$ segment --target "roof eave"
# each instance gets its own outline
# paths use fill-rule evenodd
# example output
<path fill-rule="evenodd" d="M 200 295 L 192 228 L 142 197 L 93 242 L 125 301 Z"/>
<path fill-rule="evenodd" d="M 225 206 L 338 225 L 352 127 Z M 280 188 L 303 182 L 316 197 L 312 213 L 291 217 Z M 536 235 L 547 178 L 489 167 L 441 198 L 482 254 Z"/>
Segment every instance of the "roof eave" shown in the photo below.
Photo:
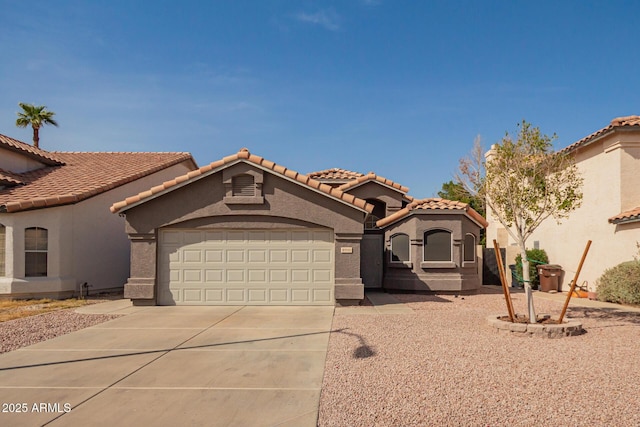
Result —
<path fill-rule="evenodd" d="M 476 212 L 479 218 L 477 218 L 469 211 L 462 209 L 409 209 L 405 208 L 402 210 L 397 212 L 389 216 L 378 221 L 377 226 L 382 229 L 386 228 L 415 214 L 425 214 L 429 215 L 454 213 L 461 214 L 465 216 L 481 228 L 486 230 L 488 223 Z M 387 223 L 383 222 L 388 218 L 391 220 Z M 403 212 L 404 209 L 408 209 L 407 213 Z M 396 215 L 398 216 L 395 218 L 390 218 Z M 378 225 L 378 223 L 382 223 L 382 225 Z M 484 220 L 481 223 L 480 219 Z"/>
<path fill-rule="evenodd" d="M 130 209 L 139 205 L 185 186 L 191 183 L 209 176 L 222 170 L 239 163 L 243 162 L 278 176 L 286 180 L 301 186 L 322 195 L 330 198 L 365 213 L 371 213 L 374 207 L 366 203 L 365 208 L 361 208 L 353 204 L 308 185 L 306 185 L 295 179 L 291 178 L 284 174 L 281 174 L 271 169 L 243 158 L 239 158 L 230 162 L 222 164 L 204 173 L 197 175 L 157 192 L 152 194 L 145 198 L 122 207 L 115 209 L 111 208 L 111 212 L 121 214 Z"/>

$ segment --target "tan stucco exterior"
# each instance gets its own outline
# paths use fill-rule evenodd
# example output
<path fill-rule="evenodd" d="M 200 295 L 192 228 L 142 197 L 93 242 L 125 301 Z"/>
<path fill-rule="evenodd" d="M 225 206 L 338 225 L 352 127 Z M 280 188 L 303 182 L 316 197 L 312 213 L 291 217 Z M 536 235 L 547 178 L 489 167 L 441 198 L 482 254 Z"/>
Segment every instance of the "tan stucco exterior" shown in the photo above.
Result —
<path fill-rule="evenodd" d="M 81 284 L 88 283 L 90 293 L 121 288 L 129 275 L 129 241 L 124 230 L 124 218 L 109 212 L 111 204 L 131 194 L 148 188 L 152 185 L 185 173 L 193 168 L 191 161 L 178 164 L 75 204 L 13 213 L 0 213 L 0 223 L 6 226 L 6 267 L 5 276 L 0 278 L 0 297 L 64 297 L 79 293 Z M 39 227 L 48 229 L 48 277 L 24 277 L 24 230 L 30 227 Z"/>
<path fill-rule="evenodd" d="M 636 242 L 640 240 L 640 221 L 623 224 L 611 224 L 608 219 L 624 211 L 640 206 L 640 131 L 620 129 L 609 133 L 572 152 L 575 157 L 576 164 L 584 180 L 582 206 L 571 213 L 569 218 L 562 220 L 560 225 L 551 218 L 544 222 L 527 241 L 527 248 L 538 246 L 546 251 L 549 257 L 550 263 L 563 265 L 565 273 L 562 287 L 566 290 L 575 273 L 587 241 L 592 240 L 592 244 L 578 281 L 579 286 L 586 280 L 591 291 L 595 290 L 595 283 L 605 270 L 618 264 L 632 259 L 637 252 Z M 487 231 L 487 246 L 493 247 L 492 240 L 496 239 L 501 246 L 507 248 L 507 264 L 513 264 L 518 251 L 513 240 L 495 218 L 488 212 L 488 219 L 491 224 Z"/>

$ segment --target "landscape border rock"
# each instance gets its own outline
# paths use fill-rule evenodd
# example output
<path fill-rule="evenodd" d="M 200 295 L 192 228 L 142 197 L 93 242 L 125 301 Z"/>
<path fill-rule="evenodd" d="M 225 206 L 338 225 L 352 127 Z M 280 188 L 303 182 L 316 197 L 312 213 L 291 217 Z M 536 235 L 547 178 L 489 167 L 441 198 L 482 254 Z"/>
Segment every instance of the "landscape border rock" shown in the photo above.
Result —
<path fill-rule="evenodd" d="M 579 335 L 583 333 L 582 324 L 576 320 L 567 319 L 562 324 L 544 323 L 546 324 L 513 323 L 508 321 L 500 320 L 503 315 L 492 315 L 487 318 L 489 325 L 495 328 L 498 333 L 514 333 L 520 335 L 525 335 L 546 338 L 560 338 Z"/>

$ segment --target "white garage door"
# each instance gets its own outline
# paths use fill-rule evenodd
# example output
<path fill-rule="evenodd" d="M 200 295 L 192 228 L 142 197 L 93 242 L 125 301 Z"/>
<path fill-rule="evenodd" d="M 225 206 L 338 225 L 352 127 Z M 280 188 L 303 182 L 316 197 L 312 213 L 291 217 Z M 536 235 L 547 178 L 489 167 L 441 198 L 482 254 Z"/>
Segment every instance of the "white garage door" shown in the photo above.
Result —
<path fill-rule="evenodd" d="M 334 305 L 334 244 L 332 231 L 307 229 L 290 230 L 164 230 L 160 232 L 159 253 L 159 285 L 158 304 L 165 305 Z"/>

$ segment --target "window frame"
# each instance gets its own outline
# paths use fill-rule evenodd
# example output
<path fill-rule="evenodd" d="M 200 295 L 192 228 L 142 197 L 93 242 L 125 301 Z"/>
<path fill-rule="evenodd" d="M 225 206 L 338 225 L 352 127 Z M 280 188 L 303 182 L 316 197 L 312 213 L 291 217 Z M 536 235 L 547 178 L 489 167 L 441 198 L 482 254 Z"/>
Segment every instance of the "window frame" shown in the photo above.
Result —
<path fill-rule="evenodd" d="M 412 267 L 411 256 L 411 241 L 409 236 L 407 233 L 399 232 L 392 235 L 389 240 L 389 261 L 390 265 L 396 267 L 403 266 Z M 395 238 L 401 236 L 406 236 L 407 240 L 407 250 L 408 260 L 401 260 L 397 261 L 393 259 L 394 254 L 393 250 L 393 246 L 394 238 Z"/>
<path fill-rule="evenodd" d="M 41 227 L 29 227 L 24 229 L 24 277 L 36 278 L 39 277 L 48 277 L 48 229 Z M 34 230 L 36 233 L 42 229 L 45 233 L 44 242 L 46 246 L 46 249 L 39 249 L 38 246 L 38 237 L 36 234 L 36 245 L 36 249 L 27 249 L 27 245 L 28 231 Z M 33 271 L 28 271 L 28 267 L 27 254 L 45 254 L 44 258 L 45 270 L 32 272 Z M 36 261 L 36 266 L 38 264 Z"/>
<path fill-rule="evenodd" d="M 476 248 L 477 244 L 476 243 L 477 239 L 475 235 L 472 233 L 466 233 L 464 237 L 463 244 L 462 259 L 463 265 L 468 264 L 475 264 L 477 260 Z M 472 237 L 473 241 L 472 248 L 473 248 L 471 252 L 472 254 L 472 260 L 467 260 L 466 258 L 467 238 L 468 236 Z"/>
<path fill-rule="evenodd" d="M 422 237 L 423 237 L 422 248 L 422 263 L 424 267 L 447 268 L 455 268 L 454 256 L 453 233 L 452 231 L 444 228 L 431 228 L 433 229 L 424 230 Z M 427 243 L 427 234 L 435 232 L 444 232 L 448 233 L 449 237 L 449 260 L 430 260 L 426 259 L 427 250 L 425 250 Z"/>

